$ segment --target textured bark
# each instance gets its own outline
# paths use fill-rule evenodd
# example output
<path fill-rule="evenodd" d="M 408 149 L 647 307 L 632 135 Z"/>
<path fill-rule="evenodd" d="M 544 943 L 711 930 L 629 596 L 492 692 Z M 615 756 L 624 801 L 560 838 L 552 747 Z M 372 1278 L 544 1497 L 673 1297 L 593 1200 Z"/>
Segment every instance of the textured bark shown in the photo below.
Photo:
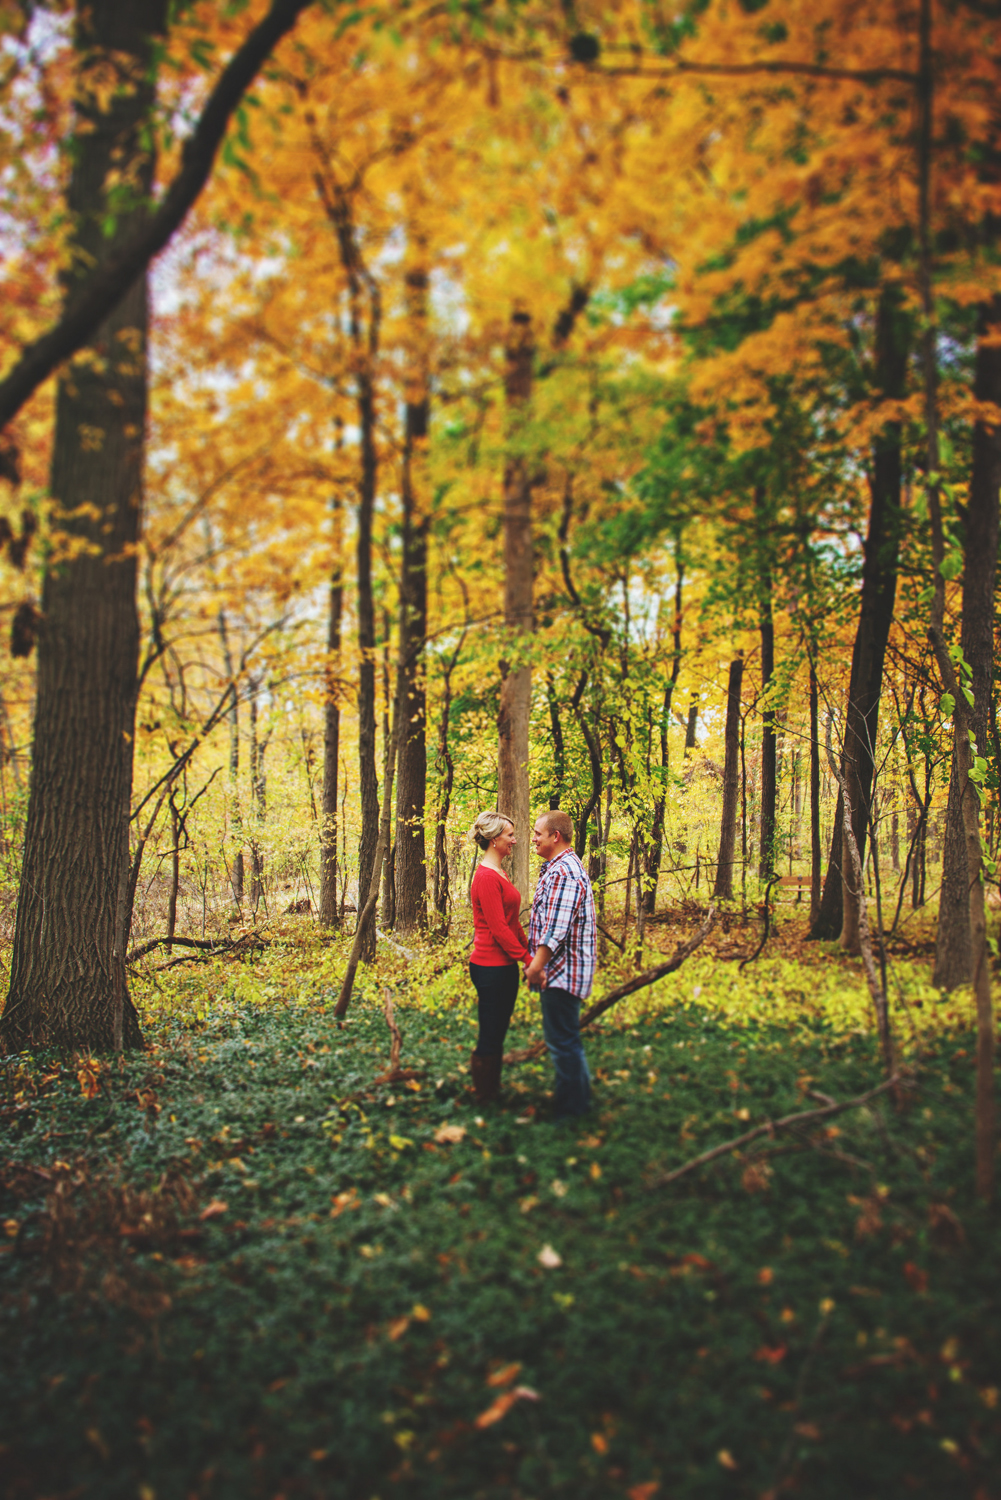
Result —
<path fill-rule="evenodd" d="M 338 880 L 338 787 L 340 708 L 340 664 L 343 604 L 343 570 L 342 566 L 343 514 L 340 498 L 336 496 L 332 504 L 334 562 L 329 590 L 327 656 L 325 671 L 324 734 L 324 766 L 321 799 L 321 826 L 320 831 L 321 865 L 319 918 L 322 926 L 333 929 L 339 925 Z"/>
<path fill-rule="evenodd" d="M 999 526 L 999 487 L 1001 483 L 1001 428 L 980 419 L 974 425 L 971 481 L 966 515 L 961 640 L 964 657 L 972 672 L 974 738 L 981 756 L 988 753 L 993 680 L 994 615 Z M 943 852 L 943 870 L 933 983 L 948 990 L 969 981 L 971 974 L 971 951 L 967 841 L 962 808 L 965 787 L 961 756 L 953 754 Z M 1001 407 L 1001 348 L 981 345 L 976 356 L 974 393 L 977 400 Z M 980 337 L 1001 330 L 1001 297 L 997 297 L 981 313 Z"/>
<path fill-rule="evenodd" d="M 404 933 L 427 926 L 427 882 L 425 832 L 427 770 L 426 711 L 423 652 L 427 629 L 427 561 L 430 518 L 425 470 L 430 408 L 429 374 L 427 352 L 427 272 L 421 265 L 408 271 L 406 288 L 412 347 L 410 351 L 402 477 L 403 528 L 400 597 L 400 661 L 398 690 L 401 712 L 398 757 L 397 813 L 395 864 L 395 926 Z"/>
<path fill-rule="evenodd" d="M 730 663 L 728 680 L 723 785 L 723 796 L 718 860 L 713 898 L 723 900 L 733 900 L 733 868 L 739 788 L 739 755 L 740 703 L 744 663 L 742 655 Z"/>
<path fill-rule="evenodd" d="M 842 768 L 849 791 L 855 840 L 863 863 L 870 812 L 884 657 L 894 610 L 899 549 L 901 481 L 900 423 L 888 422 L 874 445 L 870 488 L 871 506 L 865 545 L 859 615 L 851 667 Z M 898 287 L 892 285 L 883 290 L 878 304 L 876 338 L 876 388 L 886 399 L 901 399 L 905 393 L 910 327 Z M 828 940 L 840 937 L 847 915 L 848 929 L 841 941 L 851 951 L 857 951 L 856 905 L 844 902 L 844 883 L 851 866 L 843 851 L 842 798 L 839 794 L 829 863 L 818 915 L 809 936 Z"/>
<path fill-rule="evenodd" d="M 138 1018 L 128 995 L 124 959 L 128 939 L 129 829 L 139 634 L 135 597 L 135 546 L 140 532 L 147 383 L 146 346 L 148 311 L 145 279 L 138 279 L 97 332 L 92 347 L 96 357 L 69 369 L 58 386 L 51 486 L 69 553 L 44 576 L 39 640 L 33 764 L 10 982 L 0 1035 L 8 1050 L 43 1045 L 101 1048 L 142 1044 Z M 146 132 L 154 100 L 152 57 L 154 36 L 165 26 L 165 0 L 103 0 L 78 14 L 76 39 L 79 55 L 119 76 L 115 93 L 79 91 L 78 125 L 68 197 L 76 254 L 66 287 L 69 301 L 87 266 L 100 265 L 141 223 L 143 208 L 119 216 L 114 236 L 105 236 L 108 174 L 134 175 L 140 195 L 148 195 L 154 167 Z"/>
<path fill-rule="evenodd" d="M 505 573 L 504 606 L 506 627 L 515 640 L 533 630 L 533 562 L 530 470 L 524 449 L 523 430 L 531 399 L 534 349 L 530 315 L 517 309 L 511 317 L 505 386 L 508 405 L 510 449 L 504 471 L 504 555 Z M 511 877 L 525 902 L 528 897 L 531 810 L 529 788 L 529 724 L 531 701 L 531 666 L 503 663 L 498 725 L 498 809 L 513 820 L 519 838 L 511 857 Z"/>

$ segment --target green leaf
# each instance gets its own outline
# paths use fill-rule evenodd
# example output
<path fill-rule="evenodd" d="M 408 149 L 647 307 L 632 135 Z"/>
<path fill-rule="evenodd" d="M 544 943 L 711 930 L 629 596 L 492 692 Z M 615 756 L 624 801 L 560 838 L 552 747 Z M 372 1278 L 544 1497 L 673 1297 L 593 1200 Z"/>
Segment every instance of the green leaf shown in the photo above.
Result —
<path fill-rule="evenodd" d="M 939 566 L 939 570 L 943 578 L 951 582 L 962 573 L 964 564 L 962 552 L 954 551 L 945 556 Z"/>
<path fill-rule="evenodd" d="M 951 718 L 955 711 L 955 696 L 947 692 L 942 695 L 940 702 L 940 710 L 944 718 Z"/>

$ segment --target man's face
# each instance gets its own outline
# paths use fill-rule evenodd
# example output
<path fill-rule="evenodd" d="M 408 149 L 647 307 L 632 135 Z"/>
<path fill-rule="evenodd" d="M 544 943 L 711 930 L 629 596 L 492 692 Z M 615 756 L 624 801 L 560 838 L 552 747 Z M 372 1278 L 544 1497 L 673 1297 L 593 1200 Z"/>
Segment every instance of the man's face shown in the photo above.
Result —
<path fill-rule="evenodd" d="M 543 817 L 539 817 L 535 823 L 532 835 L 533 846 L 537 855 L 544 861 L 550 860 L 560 846 L 562 842 L 558 833 L 549 830 Z"/>

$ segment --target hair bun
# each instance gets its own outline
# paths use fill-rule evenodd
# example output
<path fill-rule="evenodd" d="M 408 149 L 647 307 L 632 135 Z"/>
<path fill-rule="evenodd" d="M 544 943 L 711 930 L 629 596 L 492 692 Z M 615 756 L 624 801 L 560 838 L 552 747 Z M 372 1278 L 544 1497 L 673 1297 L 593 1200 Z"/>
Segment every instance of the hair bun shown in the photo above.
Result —
<path fill-rule="evenodd" d="M 505 815 L 495 810 L 480 812 L 470 830 L 470 834 L 480 849 L 485 851 L 490 845 L 491 841 L 508 827 L 514 828 L 513 821 Z"/>

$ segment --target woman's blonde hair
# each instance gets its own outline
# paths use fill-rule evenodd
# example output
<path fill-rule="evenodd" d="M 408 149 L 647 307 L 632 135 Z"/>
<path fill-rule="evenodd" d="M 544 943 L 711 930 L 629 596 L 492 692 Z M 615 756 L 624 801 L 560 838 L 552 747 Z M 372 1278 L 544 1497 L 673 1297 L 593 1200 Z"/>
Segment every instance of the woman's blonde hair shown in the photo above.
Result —
<path fill-rule="evenodd" d="M 484 811 L 479 814 L 470 831 L 471 836 L 481 850 L 487 850 L 492 840 L 502 833 L 507 826 L 514 827 L 513 820 L 497 811 Z"/>

